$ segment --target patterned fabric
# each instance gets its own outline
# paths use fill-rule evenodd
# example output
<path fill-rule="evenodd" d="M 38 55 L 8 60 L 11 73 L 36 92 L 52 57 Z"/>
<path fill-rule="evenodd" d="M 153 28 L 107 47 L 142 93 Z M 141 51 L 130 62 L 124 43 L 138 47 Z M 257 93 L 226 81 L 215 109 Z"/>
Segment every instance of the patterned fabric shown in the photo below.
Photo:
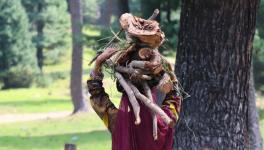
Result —
<path fill-rule="evenodd" d="M 168 113 L 171 113 L 172 118 L 176 124 L 177 120 L 178 122 L 179 117 L 181 102 L 182 99 L 179 95 L 178 97 L 177 91 L 172 91 L 166 95 L 165 99 L 162 104 L 162 109 Z"/>
<path fill-rule="evenodd" d="M 109 130 L 111 132 L 113 132 L 114 128 L 114 124 L 115 120 L 118 110 L 114 105 L 109 99 L 109 97 L 107 93 L 105 93 L 104 89 L 102 86 L 102 81 L 98 80 L 88 80 L 87 83 L 89 92 L 91 95 L 90 99 L 91 105 L 97 114 L 103 121 L 106 126 Z"/>
<path fill-rule="evenodd" d="M 144 150 L 148 149 L 155 150 L 170 150 L 172 145 L 173 139 L 174 129 L 167 126 L 158 115 L 158 140 L 154 141 L 152 134 L 152 119 L 151 114 L 148 108 L 143 104 L 139 102 L 141 110 L 140 109 L 141 125 L 134 125 L 135 118 L 133 114 L 133 110 L 129 110 L 132 108 L 126 95 L 126 94 L 123 95 L 119 109 L 118 110 L 110 100 L 108 94 L 105 93 L 101 80 L 95 80 L 91 79 L 87 81 L 89 91 L 91 95 L 90 100 L 93 108 L 104 123 L 108 128 L 112 134 L 112 150 Z M 167 94 L 165 99 L 162 104 L 162 108 L 167 115 L 177 122 L 179 115 L 181 102 L 181 98 L 176 91 L 172 91 Z M 152 91 L 153 95 L 153 98 L 156 102 L 156 91 L 154 88 Z"/>

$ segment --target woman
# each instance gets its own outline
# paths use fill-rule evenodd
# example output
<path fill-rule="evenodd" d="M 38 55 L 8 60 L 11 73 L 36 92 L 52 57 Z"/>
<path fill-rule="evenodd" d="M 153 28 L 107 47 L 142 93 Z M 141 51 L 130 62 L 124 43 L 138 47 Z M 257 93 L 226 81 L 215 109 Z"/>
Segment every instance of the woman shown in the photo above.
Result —
<path fill-rule="evenodd" d="M 152 118 L 151 113 L 147 107 L 143 104 L 139 102 L 141 110 L 140 112 L 141 122 L 139 125 L 135 125 L 134 122 L 135 118 L 132 110 L 129 110 L 132 108 L 129 103 L 127 95 L 123 92 L 120 105 L 118 110 L 110 100 L 108 95 L 104 90 L 102 81 L 103 79 L 103 75 L 99 69 L 93 69 L 90 75 L 90 78 L 87 82 L 89 91 L 91 95 L 90 100 L 93 108 L 101 119 L 102 119 L 106 126 L 112 134 L 112 149 L 115 150 L 170 150 L 172 146 L 173 140 L 174 128 L 167 126 L 158 115 L 158 139 L 154 140 L 152 133 Z M 179 115 L 181 100 L 182 99 L 177 91 L 173 90 L 167 94 L 163 102 L 161 107 L 166 114 L 176 123 L 178 119 Z M 156 89 L 152 88 L 153 99 L 156 101 Z"/>
<path fill-rule="evenodd" d="M 126 94 L 122 89 L 118 88 L 123 94 L 119 108 L 118 110 L 110 100 L 108 94 L 104 91 L 102 80 L 104 79 L 101 70 L 102 63 L 111 56 L 115 50 L 114 48 L 108 48 L 105 53 L 97 58 L 95 63 L 95 67 L 90 74 L 90 78 L 87 82 L 89 91 L 91 95 L 90 99 L 92 107 L 103 121 L 111 133 L 112 137 L 112 150 L 170 150 L 173 142 L 174 128 L 169 126 L 157 115 L 157 122 L 158 134 L 157 139 L 153 138 L 153 126 L 152 115 L 149 109 L 144 104 L 139 101 L 141 123 L 137 125 L 134 123 L 135 119 L 133 111 Z M 123 29 L 127 32 L 130 37 L 126 39 L 128 40 L 134 37 L 134 41 L 137 41 L 136 49 L 141 47 L 143 45 L 149 47 L 156 48 L 162 44 L 164 40 L 164 33 L 161 31 L 157 22 L 151 19 L 145 20 L 141 18 L 135 17 L 130 14 L 123 14 L 120 19 L 120 23 Z M 176 88 L 167 93 L 162 103 L 161 109 L 172 119 L 174 125 L 176 123 L 179 117 L 179 112 L 182 98 Z M 157 91 L 154 84 L 150 84 L 152 87 L 152 91 L 153 101 L 156 102 Z"/>

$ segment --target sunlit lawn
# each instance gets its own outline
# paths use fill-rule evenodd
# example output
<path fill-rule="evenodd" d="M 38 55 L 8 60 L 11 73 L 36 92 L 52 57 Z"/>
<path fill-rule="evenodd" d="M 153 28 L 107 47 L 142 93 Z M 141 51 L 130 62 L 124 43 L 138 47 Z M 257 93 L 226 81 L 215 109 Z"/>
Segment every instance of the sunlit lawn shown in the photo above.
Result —
<path fill-rule="evenodd" d="M 111 149 L 111 144 L 110 135 L 106 129 L 98 118 L 94 113 L 89 113 L 87 114 L 79 115 L 71 117 L 71 116 L 62 119 L 58 119 L 26 122 L 7 124 L 1 124 L 0 135 L 0 149 L 3 150 L 62 150 L 64 143 L 73 143 L 77 145 L 79 150 L 107 150 Z"/>

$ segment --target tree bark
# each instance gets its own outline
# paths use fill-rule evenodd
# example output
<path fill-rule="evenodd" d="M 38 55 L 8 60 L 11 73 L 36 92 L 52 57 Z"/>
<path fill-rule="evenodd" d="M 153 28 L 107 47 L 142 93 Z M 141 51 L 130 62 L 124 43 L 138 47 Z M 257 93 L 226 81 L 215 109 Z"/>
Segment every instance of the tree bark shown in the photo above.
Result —
<path fill-rule="evenodd" d="M 109 26 L 111 22 L 111 17 L 113 13 L 113 0 L 105 0 L 102 4 L 100 8 L 100 18 L 98 19 L 98 23 L 104 26 Z"/>
<path fill-rule="evenodd" d="M 83 97 L 82 86 L 82 62 L 83 58 L 82 37 L 82 26 L 83 22 L 82 19 L 81 0 L 69 0 L 71 18 L 72 30 L 72 54 L 71 75 L 71 79 L 70 84 L 72 101 L 74 106 L 74 110 L 73 113 L 79 112 L 82 111 L 87 111 L 87 107 Z"/>
<path fill-rule="evenodd" d="M 38 66 L 41 72 L 42 72 L 43 65 L 44 61 L 43 48 L 42 42 L 38 42 L 36 46 L 37 52 L 37 58 Z M 43 30 L 45 26 L 45 22 L 44 24 L 43 20 L 39 19 L 40 20 L 36 21 L 36 25 L 37 31 L 38 41 L 42 41 L 43 34 Z M 41 13 L 43 8 L 42 3 L 38 3 L 37 7 L 38 13 Z"/>
<path fill-rule="evenodd" d="M 249 91 L 248 108 L 248 121 L 249 139 L 249 149 L 252 150 L 261 150 L 263 149 L 262 140 L 259 124 L 259 116 L 256 105 L 256 100 L 254 83 L 253 68 L 253 64 L 251 67 L 249 85 Z"/>
<path fill-rule="evenodd" d="M 249 137 L 247 122 L 248 110 L 250 69 L 251 65 L 252 45 L 255 30 L 257 9 L 259 4 L 259 0 L 224 0 L 220 1 L 214 0 L 182 0 L 179 39 L 177 54 L 177 59 L 175 69 L 178 77 L 184 88 L 191 96 L 191 97 L 183 101 L 182 112 L 181 110 L 180 119 L 176 127 L 174 149 L 248 149 Z"/>
<path fill-rule="evenodd" d="M 171 0 L 167 0 L 166 7 L 166 17 L 168 22 L 170 23 L 171 21 Z"/>
<path fill-rule="evenodd" d="M 118 8 L 117 17 L 119 18 L 122 14 L 127 13 L 129 13 L 129 1 L 127 0 L 117 0 L 117 4 Z"/>

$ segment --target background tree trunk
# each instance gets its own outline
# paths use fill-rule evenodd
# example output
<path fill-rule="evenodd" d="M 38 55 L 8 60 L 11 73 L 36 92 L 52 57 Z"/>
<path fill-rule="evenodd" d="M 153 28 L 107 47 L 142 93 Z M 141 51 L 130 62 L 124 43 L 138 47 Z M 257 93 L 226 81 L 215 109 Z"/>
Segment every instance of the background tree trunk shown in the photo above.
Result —
<path fill-rule="evenodd" d="M 41 72 L 42 72 L 43 65 L 44 61 L 43 48 L 43 42 L 39 43 L 38 43 L 36 47 L 37 51 L 37 58 L 38 66 Z M 39 39 L 43 38 L 43 31 L 45 24 L 43 21 L 44 20 L 38 19 L 40 20 L 36 21 L 37 36 Z M 38 3 L 37 7 L 38 13 L 41 13 L 43 8 L 42 3 Z"/>
<path fill-rule="evenodd" d="M 259 116 L 256 105 L 256 100 L 254 83 L 253 68 L 253 64 L 251 67 L 249 85 L 249 92 L 248 109 L 248 121 L 249 139 L 249 149 L 252 150 L 261 150 L 263 149 L 262 140 L 259 124 Z"/>
<path fill-rule="evenodd" d="M 109 26 L 111 22 L 111 17 L 113 13 L 113 0 L 105 0 L 102 4 L 100 8 L 100 18 L 98 19 L 98 23 L 104 26 Z"/>
<path fill-rule="evenodd" d="M 129 11 L 129 1 L 127 0 L 117 0 L 117 4 L 118 8 L 117 16 L 118 18 L 124 13 L 128 13 Z"/>
<path fill-rule="evenodd" d="M 247 149 L 249 141 L 247 122 L 249 92 L 249 85 L 253 37 L 255 32 L 256 16 L 259 0 L 224 0 L 220 1 L 214 0 L 182 0 L 179 39 L 177 54 L 176 72 L 184 88 L 191 96 L 191 97 L 183 101 L 183 104 L 180 119 L 176 127 L 174 150 L 175 149 Z"/>
<path fill-rule="evenodd" d="M 70 84 L 72 101 L 74 106 L 74 110 L 73 113 L 75 113 L 81 111 L 87 111 L 87 107 L 84 100 L 83 96 L 82 87 L 82 62 L 83 58 L 82 37 L 82 26 L 83 22 L 82 19 L 81 0 L 69 0 L 71 18 L 72 30 L 72 55 L 71 76 L 71 80 Z"/>
<path fill-rule="evenodd" d="M 166 17 L 168 22 L 170 23 L 171 21 L 171 7 L 172 3 L 171 5 L 171 0 L 167 0 L 166 7 Z"/>

